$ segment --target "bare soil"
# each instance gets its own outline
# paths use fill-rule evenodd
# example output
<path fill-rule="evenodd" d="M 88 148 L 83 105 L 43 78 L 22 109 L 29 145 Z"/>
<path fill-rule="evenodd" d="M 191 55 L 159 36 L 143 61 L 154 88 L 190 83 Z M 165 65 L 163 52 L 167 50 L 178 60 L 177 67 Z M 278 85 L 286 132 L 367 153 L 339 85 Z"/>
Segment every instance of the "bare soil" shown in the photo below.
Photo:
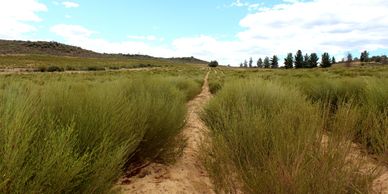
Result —
<path fill-rule="evenodd" d="M 377 160 L 373 158 L 369 155 L 365 153 L 365 152 L 359 145 L 355 143 L 349 142 L 350 144 L 350 149 L 347 158 L 353 163 L 362 165 L 360 167 L 361 173 L 377 172 L 377 177 L 373 180 L 372 185 L 372 189 L 374 193 L 381 194 L 388 194 L 388 169 L 384 164 L 380 164 Z M 330 138 L 326 135 L 323 135 L 322 140 L 322 144 L 326 147 Z"/>
<path fill-rule="evenodd" d="M 352 143 L 351 148 L 349 155 L 352 158 L 357 159 L 357 161 L 362 162 L 363 166 L 361 166 L 361 171 L 377 171 L 378 173 L 377 177 L 373 180 L 372 184 L 372 188 L 375 193 L 382 194 L 388 194 L 388 168 L 383 164 L 379 164 L 376 159 L 374 159 L 368 155 L 363 152 L 359 145 Z"/>
<path fill-rule="evenodd" d="M 204 105 L 211 97 L 208 85 L 208 73 L 205 78 L 201 93 L 194 99 L 187 104 L 188 108 L 188 114 L 186 120 L 186 124 L 182 132 L 187 139 L 187 145 L 184 150 L 182 156 L 178 159 L 176 163 L 172 165 L 168 165 L 153 163 L 144 168 L 135 176 L 120 181 L 126 183 L 119 186 L 122 193 L 141 194 L 158 194 L 162 193 L 175 194 L 182 194 L 186 193 L 195 194 L 210 194 L 214 193 L 212 184 L 199 157 L 200 143 L 204 137 L 203 133 L 206 131 L 206 127 L 199 117 L 199 113 L 202 109 Z"/>

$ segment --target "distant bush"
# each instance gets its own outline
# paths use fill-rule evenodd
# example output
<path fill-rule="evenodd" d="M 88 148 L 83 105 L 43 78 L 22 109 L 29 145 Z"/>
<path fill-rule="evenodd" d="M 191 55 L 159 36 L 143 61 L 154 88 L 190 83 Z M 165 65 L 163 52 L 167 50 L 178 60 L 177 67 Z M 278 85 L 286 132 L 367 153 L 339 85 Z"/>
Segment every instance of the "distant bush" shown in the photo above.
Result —
<path fill-rule="evenodd" d="M 149 64 L 136 64 L 138 65 L 133 65 L 133 68 L 143 68 L 152 67 L 155 65 Z"/>
<path fill-rule="evenodd" d="M 212 61 L 207 65 L 210 67 L 217 67 L 219 65 L 217 61 Z"/>
<path fill-rule="evenodd" d="M 63 72 L 64 70 L 64 68 L 56 66 L 50 66 L 48 67 L 47 68 L 47 72 Z"/>
<path fill-rule="evenodd" d="M 36 72 L 63 72 L 64 70 L 64 68 L 56 66 L 51 66 L 45 67 L 47 66 L 41 66 L 34 70 Z"/>
<path fill-rule="evenodd" d="M 71 66 L 66 66 L 65 69 L 67 71 L 73 71 L 77 70 L 75 67 Z"/>
<path fill-rule="evenodd" d="M 43 66 L 39 67 L 33 71 L 40 72 L 46 72 L 47 71 L 47 67 Z"/>
<path fill-rule="evenodd" d="M 105 67 L 90 66 L 88 68 L 87 66 L 87 71 L 105 71 Z"/>
<path fill-rule="evenodd" d="M 109 66 L 108 68 L 111 70 L 119 70 L 121 68 L 118 66 Z"/>

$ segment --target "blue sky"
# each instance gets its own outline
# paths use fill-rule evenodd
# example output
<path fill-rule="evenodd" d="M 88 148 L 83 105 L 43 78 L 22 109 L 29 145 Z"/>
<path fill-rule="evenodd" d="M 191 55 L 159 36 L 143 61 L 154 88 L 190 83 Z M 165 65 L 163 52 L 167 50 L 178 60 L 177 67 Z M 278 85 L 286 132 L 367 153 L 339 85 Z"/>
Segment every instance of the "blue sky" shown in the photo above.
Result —
<path fill-rule="evenodd" d="M 298 48 L 305 52 L 328 52 L 340 59 L 348 52 L 352 52 L 354 56 L 358 56 L 360 51 L 367 49 L 373 54 L 388 54 L 388 2 L 384 0 L 312 0 L 308 1 L 294 0 L 214 0 L 210 1 L 200 0 L 130 0 L 102 1 L 80 0 L 2 0 L 0 4 L 0 39 L 42 40 L 52 40 L 74 45 L 99 52 L 143 54 L 166 57 L 193 56 L 208 60 L 216 59 L 225 64 L 237 65 L 241 61 L 250 57 L 255 58 L 276 55 L 283 57 L 289 52 L 295 53 Z"/>

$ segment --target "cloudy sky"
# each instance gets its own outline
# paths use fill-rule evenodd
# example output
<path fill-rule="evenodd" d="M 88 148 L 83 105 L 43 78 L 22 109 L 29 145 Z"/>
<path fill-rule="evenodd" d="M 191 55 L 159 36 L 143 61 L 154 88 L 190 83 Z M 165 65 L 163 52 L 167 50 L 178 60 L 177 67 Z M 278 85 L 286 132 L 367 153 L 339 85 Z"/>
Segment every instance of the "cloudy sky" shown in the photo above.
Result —
<path fill-rule="evenodd" d="M 0 39 L 43 40 L 53 40 L 100 52 L 142 54 L 165 57 L 193 56 L 208 60 L 216 59 L 224 64 L 238 65 L 242 61 L 251 57 L 256 58 L 275 55 L 282 57 L 289 52 L 295 53 L 299 48 L 304 52 L 328 52 L 340 59 L 348 52 L 352 52 L 356 57 L 360 51 L 367 50 L 374 54 L 388 54 L 388 0 L 273 0 L 134 0 L 97 1 L 87 0 L 0 0 Z"/>

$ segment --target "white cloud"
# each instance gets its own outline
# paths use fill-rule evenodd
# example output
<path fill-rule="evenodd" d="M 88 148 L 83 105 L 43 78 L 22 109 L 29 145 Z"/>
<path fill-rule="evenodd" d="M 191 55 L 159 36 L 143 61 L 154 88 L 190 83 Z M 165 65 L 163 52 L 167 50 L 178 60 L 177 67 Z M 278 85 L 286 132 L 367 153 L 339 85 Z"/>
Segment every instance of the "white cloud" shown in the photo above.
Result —
<path fill-rule="evenodd" d="M 154 35 L 138 36 L 140 35 L 131 35 L 127 37 L 130 39 L 137 40 L 155 41 L 158 40 L 160 41 L 162 41 L 165 39 L 156 36 Z"/>
<path fill-rule="evenodd" d="M 252 3 L 241 0 L 236 0 L 230 4 L 229 7 L 244 7 L 248 8 L 248 10 L 252 11 L 260 9 L 264 4 L 262 3 Z"/>
<path fill-rule="evenodd" d="M 35 27 L 27 22 L 39 22 L 42 20 L 36 13 L 38 12 L 47 11 L 47 7 L 43 4 L 35 0 L 5 0 L 0 3 L 0 38 L 7 39 L 25 39 L 24 34 L 30 32 L 37 31 L 36 27 Z"/>
<path fill-rule="evenodd" d="M 65 1 L 61 3 L 63 4 L 62 5 L 66 7 L 67 8 L 76 8 L 80 6 L 78 3 L 69 1 Z"/>
<path fill-rule="evenodd" d="M 167 57 L 175 56 L 173 50 L 166 48 L 169 46 L 156 46 L 150 45 L 142 41 L 145 39 L 152 39 L 157 38 L 152 36 L 133 36 L 128 38 L 138 39 L 133 41 L 114 42 L 99 38 L 93 37 L 99 33 L 88 29 L 82 26 L 74 25 L 59 24 L 54 26 L 50 30 L 57 35 L 65 39 L 65 42 L 72 45 L 80 46 L 83 48 L 99 52 L 112 53 L 120 53 L 141 54 L 145 54 L 154 56 Z"/>
<path fill-rule="evenodd" d="M 310 2 L 302 2 L 296 1 L 290 4 L 283 4 L 277 5 L 268 10 L 248 15 L 240 21 L 240 25 L 246 29 L 238 34 L 239 39 L 243 41 L 249 41 L 259 46 L 256 47 L 265 47 L 272 53 L 284 53 L 301 49 L 308 52 L 316 52 L 328 51 L 334 54 L 342 53 L 348 50 L 361 50 L 365 49 L 372 50 L 382 48 L 388 48 L 388 39 L 386 35 L 388 31 L 388 3 L 384 0 L 373 0 L 369 1 L 357 0 L 317 0 Z"/>
<path fill-rule="evenodd" d="M 290 52 L 295 53 L 299 48 L 304 52 L 327 52 L 336 56 L 342 56 L 345 52 L 355 50 L 365 50 L 388 49 L 388 12 L 388 3 L 384 0 L 372 0 L 368 1 L 360 0 L 316 0 L 308 2 L 293 0 L 284 0 L 282 4 L 266 8 L 260 7 L 258 11 L 249 13 L 240 21 L 240 25 L 243 29 L 236 35 L 234 40 L 225 41 L 212 36 L 204 35 L 177 38 L 169 44 L 156 41 L 158 37 L 153 35 L 143 36 L 129 36 L 130 41 L 118 42 L 113 42 L 98 38 L 93 38 L 97 33 L 80 26 L 60 25 L 53 27 L 52 31 L 61 36 L 69 43 L 101 52 L 139 53 L 165 57 L 180 56 L 193 56 L 208 60 L 216 59 L 222 63 L 236 65 L 240 62 L 251 57 L 255 59 L 276 54 L 282 56 Z M 234 6 L 244 6 L 249 8 L 247 3 L 236 0 Z"/>

